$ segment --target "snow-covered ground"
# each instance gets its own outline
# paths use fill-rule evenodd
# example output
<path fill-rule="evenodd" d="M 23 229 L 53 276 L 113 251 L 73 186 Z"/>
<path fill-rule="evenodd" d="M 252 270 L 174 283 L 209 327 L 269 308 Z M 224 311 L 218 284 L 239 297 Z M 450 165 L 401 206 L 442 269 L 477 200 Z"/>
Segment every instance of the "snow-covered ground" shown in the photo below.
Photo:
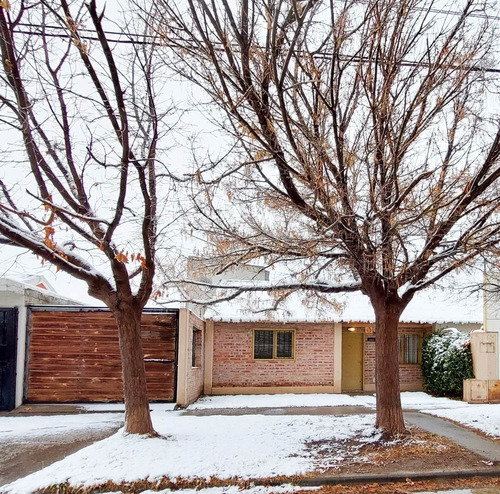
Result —
<path fill-rule="evenodd" d="M 75 485 L 87 486 L 108 481 L 127 482 L 149 478 L 150 480 L 167 476 L 173 479 L 217 477 L 221 479 L 237 478 L 243 479 L 298 475 L 324 467 L 328 467 L 342 460 L 345 449 L 340 442 L 356 436 L 363 442 L 375 441 L 380 438 L 374 427 L 372 415 L 318 416 L 268 416 L 262 415 L 197 417 L 193 416 L 183 416 L 178 412 L 152 412 L 154 428 L 164 437 L 158 438 L 148 438 L 133 436 L 124 436 L 121 432 L 88 447 L 42 470 L 17 481 L 3 488 L 1 492 L 26 494 L 38 488 L 65 482 Z M 338 451 L 332 450 L 325 462 L 318 460 L 307 443 L 323 440 L 339 443 Z"/>
<path fill-rule="evenodd" d="M 201 416 L 183 415 L 183 411 L 173 411 L 166 405 L 153 406 L 152 416 L 155 429 L 163 436 L 155 439 L 125 435 L 119 432 L 70 456 L 65 459 L 0 489 L 0 492 L 26 494 L 47 485 L 66 482 L 87 486 L 108 481 L 120 482 L 167 477 L 174 479 L 211 478 L 229 479 L 233 477 L 247 479 L 297 475 L 333 466 L 353 451 L 347 451 L 342 442 L 355 437 L 363 443 L 378 440 L 373 414 L 317 415 L 279 415 Z M 471 405 L 453 400 L 432 397 L 424 393 L 402 393 L 403 407 L 447 418 L 481 430 L 500 438 L 500 405 Z M 204 398 L 189 408 L 196 409 L 275 407 L 279 408 L 317 406 L 357 406 L 372 408 L 375 402 L 373 396 L 319 395 L 260 395 L 256 396 L 225 396 Z M 0 417 L 0 441 L 25 436 L 40 437 L 48 430 L 61 432 L 92 427 L 116 425 L 123 417 L 118 412 L 51 417 Z M 233 493 L 227 488 L 210 491 L 205 494 Z M 328 441 L 328 451 L 315 454 Z M 256 490 L 251 494 L 268 494 L 263 490 Z"/>
<path fill-rule="evenodd" d="M 167 489 L 159 491 L 152 491 L 150 490 L 144 491 L 140 494 L 288 494 L 297 491 L 314 491 L 319 489 L 321 487 L 302 487 L 289 484 L 285 484 L 281 486 L 256 486 L 242 489 L 238 486 L 234 486 L 216 487 L 200 489 L 190 489 L 174 490 Z M 120 493 L 106 493 L 109 494 L 122 494 Z"/>
<path fill-rule="evenodd" d="M 360 403 L 357 398 L 342 394 L 287 394 L 273 395 L 266 394 L 262 395 L 207 396 L 201 398 L 196 402 L 192 404 L 187 408 L 194 409 L 241 408 L 272 408 L 330 406 L 355 406 L 364 405 L 364 403 Z"/>
<path fill-rule="evenodd" d="M 89 412 L 124 412 L 125 408 L 124 403 L 85 403 L 81 404 L 75 404 L 75 406 L 82 410 Z M 170 411 L 175 409 L 175 403 L 150 403 L 150 410 L 161 411 Z"/>
<path fill-rule="evenodd" d="M 123 424 L 123 414 L 117 413 L 108 413 L 104 414 L 59 415 L 41 416 L 22 416 L 0 417 L 0 441 L 4 442 L 27 441 L 25 440 L 35 441 L 47 436 L 52 436 L 73 434 L 79 434 L 84 435 L 90 432 L 100 430 L 110 430 L 115 429 Z"/>
<path fill-rule="evenodd" d="M 424 409 L 419 411 L 451 420 L 472 428 L 477 429 L 486 434 L 494 438 L 500 438 L 500 404 L 491 404 L 481 405 L 471 404 L 466 407 L 462 407 L 453 409 L 438 409 L 428 410 Z"/>

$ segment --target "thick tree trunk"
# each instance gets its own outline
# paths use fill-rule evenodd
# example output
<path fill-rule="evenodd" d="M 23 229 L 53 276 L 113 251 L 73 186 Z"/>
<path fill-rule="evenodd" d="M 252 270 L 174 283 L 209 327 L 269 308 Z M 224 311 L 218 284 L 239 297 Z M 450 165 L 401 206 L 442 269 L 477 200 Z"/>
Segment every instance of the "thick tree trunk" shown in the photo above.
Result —
<path fill-rule="evenodd" d="M 123 303 L 121 308 L 115 310 L 114 313 L 118 326 L 121 358 L 125 407 L 125 433 L 156 435 L 152 425 L 147 394 L 147 389 L 141 333 L 141 321 L 142 309 L 136 309 L 131 305 L 127 307 Z"/>
<path fill-rule="evenodd" d="M 399 363 L 398 326 L 400 316 L 404 307 L 380 302 L 374 305 L 376 320 L 376 426 L 382 429 L 384 439 L 391 439 L 399 435 L 404 435 L 408 433 L 405 427 L 400 396 Z"/>

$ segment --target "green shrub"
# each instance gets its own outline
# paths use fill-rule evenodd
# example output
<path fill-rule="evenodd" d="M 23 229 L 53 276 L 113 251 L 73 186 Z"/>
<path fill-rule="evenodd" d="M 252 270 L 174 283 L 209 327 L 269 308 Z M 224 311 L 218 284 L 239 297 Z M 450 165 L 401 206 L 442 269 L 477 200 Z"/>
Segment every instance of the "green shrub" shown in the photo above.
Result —
<path fill-rule="evenodd" d="M 422 367 L 424 383 L 424 389 L 431 394 L 442 396 L 461 397 L 463 392 L 463 380 L 473 378 L 472 355 L 470 349 L 470 338 L 468 334 L 461 332 L 454 328 L 437 331 L 424 340 L 422 351 Z"/>

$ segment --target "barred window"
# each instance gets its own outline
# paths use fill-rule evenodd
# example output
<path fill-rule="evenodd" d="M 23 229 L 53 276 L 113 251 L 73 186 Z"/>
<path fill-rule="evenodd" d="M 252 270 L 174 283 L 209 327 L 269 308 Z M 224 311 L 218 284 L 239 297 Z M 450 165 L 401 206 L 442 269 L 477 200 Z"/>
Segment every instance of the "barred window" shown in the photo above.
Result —
<path fill-rule="evenodd" d="M 420 335 L 416 334 L 400 334 L 399 337 L 399 360 L 400 364 L 418 364 L 420 360 Z"/>
<path fill-rule="evenodd" d="M 253 338 L 254 336 L 253 355 L 254 359 L 264 359 L 268 360 L 273 359 L 294 359 L 295 331 L 293 330 L 254 330 Z"/>

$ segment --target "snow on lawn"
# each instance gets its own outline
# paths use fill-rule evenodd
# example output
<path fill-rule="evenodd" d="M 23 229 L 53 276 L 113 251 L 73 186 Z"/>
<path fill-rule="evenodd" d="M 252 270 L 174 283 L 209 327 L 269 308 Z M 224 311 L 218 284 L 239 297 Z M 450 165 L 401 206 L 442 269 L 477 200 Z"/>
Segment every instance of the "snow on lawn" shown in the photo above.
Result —
<path fill-rule="evenodd" d="M 472 428 L 477 429 L 490 436 L 500 438 L 500 404 L 471 404 L 465 408 L 421 410 L 422 412 L 451 420 Z"/>
<path fill-rule="evenodd" d="M 403 392 L 401 395 L 402 404 L 403 408 L 409 409 L 420 410 L 424 408 L 426 409 L 445 408 L 458 408 L 469 407 L 468 403 L 459 400 L 442 397 L 435 397 L 423 392 Z"/>
<path fill-rule="evenodd" d="M 401 399 L 403 408 L 409 410 L 416 410 L 428 414 L 451 420 L 468 427 L 474 428 L 490 436 L 500 438 L 500 404 L 470 404 L 459 400 L 440 397 L 435 397 L 422 392 L 402 392 Z M 375 406 L 375 395 L 360 395 L 355 397 L 360 403 L 366 406 Z"/>
<path fill-rule="evenodd" d="M 20 416 L 0 417 L 0 441 L 29 441 L 46 436 L 52 436 L 63 435 L 71 433 L 85 433 L 90 431 L 107 430 L 119 427 L 123 424 L 123 414 L 111 413 L 109 414 L 89 414 L 41 416 Z"/>
<path fill-rule="evenodd" d="M 404 409 L 418 410 L 440 408 L 457 408 L 468 407 L 469 404 L 461 401 L 440 397 L 435 397 L 423 392 L 401 392 L 401 401 Z M 375 395 L 357 395 L 353 397 L 356 400 L 358 405 L 363 405 L 369 407 L 375 407 Z"/>
<path fill-rule="evenodd" d="M 360 403 L 356 398 L 343 394 L 284 394 L 274 395 L 264 394 L 262 395 L 239 395 L 209 396 L 203 397 L 188 407 L 190 409 L 207 409 L 230 408 L 275 408 L 298 407 L 318 407 L 349 406 L 366 406 L 363 402 Z"/>
<path fill-rule="evenodd" d="M 342 443 L 328 452 L 329 457 L 318 459 L 307 443 L 314 441 L 344 441 L 355 436 L 362 442 L 371 442 L 379 439 L 372 415 L 326 416 L 266 416 L 262 415 L 197 417 L 180 415 L 175 412 L 152 412 L 155 429 L 164 437 L 160 438 L 146 438 L 118 433 L 79 451 L 52 465 L 2 488 L 1 492 L 23 494 L 54 484 L 68 482 L 72 485 L 88 486 L 109 481 L 118 483 L 147 479 L 153 480 L 166 476 L 172 479 L 183 478 L 200 478 L 209 479 L 213 476 L 222 479 L 236 477 L 240 479 L 262 478 L 297 475 L 316 470 L 321 465 L 330 465 L 344 458 L 347 453 Z"/>
<path fill-rule="evenodd" d="M 296 486 L 289 484 L 284 484 L 280 486 L 258 486 L 242 489 L 238 486 L 231 486 L 217 487 L 198 489 L 185 489 L 173 491 L 169 489 L 158 491 L 145 490 L 140 494 L 285 494 L 292 493 L 296 491 L 312 491 L 319 490 L 321 487 L 312 487 Z M 110 494 L 122 494 L 120 493 L 107 493 Z"/>

